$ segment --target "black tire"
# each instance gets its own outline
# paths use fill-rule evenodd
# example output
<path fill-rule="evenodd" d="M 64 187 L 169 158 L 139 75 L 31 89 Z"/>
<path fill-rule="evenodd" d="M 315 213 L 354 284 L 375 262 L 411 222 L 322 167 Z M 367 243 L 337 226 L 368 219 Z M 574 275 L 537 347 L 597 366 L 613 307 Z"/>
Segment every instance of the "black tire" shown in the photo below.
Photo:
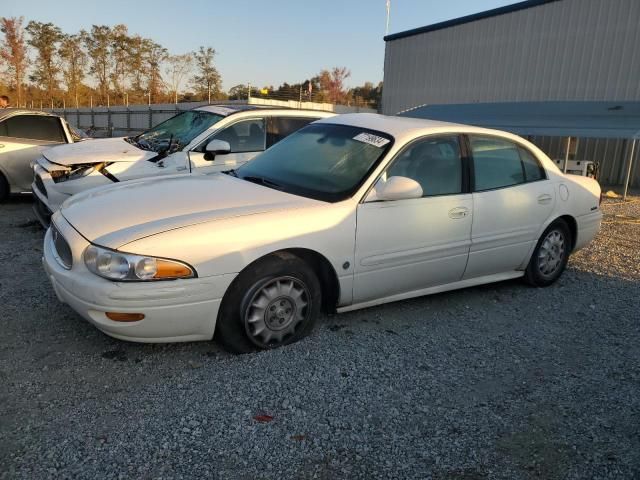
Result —
<path fill-rule="evenodd" d="M 276 252 L 248 266 L 232 283 L 224 296 L 218 315 L 214 338 L 227 350 L 236 353 L 249 353 L 257 350 L 277 348 L 297 341 L 309 334 L 313 329 L 319 317 L 321 305 L 321 285 L 316 275 L 309 265 L 298 257 L 288 252 Z"/>
<path fill-rule="evenodd" d="M 2 173 L 0 173 L 0 202 L 2 202 L 6 201 L 9 196 L 10 192 L 10 189 L 8 183 L 6 179 Z"/>
<path fill-rule="evenodd" d="M 554 283 L 562 274 L 567 264 L 572 246 L 572 237 L 571 232 L 566 222 L 562 219 L 558 219 L 548 226 L 541 236 L 537 243 L 529 263 L 525 272 L 525 281 L 532 286 L 541 287 L 545 287 Z"/>

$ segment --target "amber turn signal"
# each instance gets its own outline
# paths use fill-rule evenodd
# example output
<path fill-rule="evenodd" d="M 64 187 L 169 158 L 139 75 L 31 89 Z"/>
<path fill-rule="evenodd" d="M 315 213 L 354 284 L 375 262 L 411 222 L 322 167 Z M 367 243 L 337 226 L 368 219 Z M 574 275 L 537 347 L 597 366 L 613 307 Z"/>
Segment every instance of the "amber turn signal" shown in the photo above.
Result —
<path fill-rule="evenodd" d="M 193 273 L 190 268 L 182 264 L 175 262 L 158 259 L 156 261 L 156 265 L 157 271 L 153 278 L 162 279 L 166 279 L 192 277 Z"/>
<path fill-rule="evenodd" d="M 105 312 L 106 316 L 110 319 L 114 321 L 125 322 L 132 322 L 139 321 L 145 318 L 145 315 L 140 313 L 132 313 L 110 312 Z"/>

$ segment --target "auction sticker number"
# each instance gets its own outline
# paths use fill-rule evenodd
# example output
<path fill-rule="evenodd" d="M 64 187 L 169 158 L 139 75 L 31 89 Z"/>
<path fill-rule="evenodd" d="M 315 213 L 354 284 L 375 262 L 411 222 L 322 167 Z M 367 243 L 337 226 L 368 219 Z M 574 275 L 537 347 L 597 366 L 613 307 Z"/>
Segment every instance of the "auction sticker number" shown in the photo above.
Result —
<path fill-rule="evenodd" d="M 378 147 L 383 147 L 391 141 L 389 139 L 368 133 L 363 132 L 352 138 L 355 140 L 372 145 Z"/>

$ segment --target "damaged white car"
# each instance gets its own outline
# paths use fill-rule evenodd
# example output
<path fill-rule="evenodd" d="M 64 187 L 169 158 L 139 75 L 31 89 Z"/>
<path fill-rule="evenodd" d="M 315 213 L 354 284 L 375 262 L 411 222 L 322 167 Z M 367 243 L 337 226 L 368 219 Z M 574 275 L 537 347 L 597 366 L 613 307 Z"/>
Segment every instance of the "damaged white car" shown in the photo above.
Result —
<path fill-rule="evenodd" d="M 47 227 L 51 214 L 57 210 L 66 199 L 75 194 L 91 188 L 144 177 L 196 173 L 206 174 L 236 168 L 288 135 L 317 119 L 328 117 L 333 113 L 311 110 L 300 110 L 239 105 L 224 106 L 210 105 L 183 112 L 139 135 L 132 137 L 97 139 L 89 143 L 70 144 L 46 150 L 36 162 L 32 187 L 35 198 L 34 210 L 41 223 Z"/>

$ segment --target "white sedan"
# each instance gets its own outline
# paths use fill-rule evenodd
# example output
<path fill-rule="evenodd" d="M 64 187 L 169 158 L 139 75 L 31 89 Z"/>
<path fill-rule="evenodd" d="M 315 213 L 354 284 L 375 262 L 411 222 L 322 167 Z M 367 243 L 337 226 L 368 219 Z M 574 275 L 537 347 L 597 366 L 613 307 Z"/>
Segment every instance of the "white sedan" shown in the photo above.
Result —
<path fill-rule="evenodd" d="M 100 330 L 119 339 L 142 342 L 170 342 L 217 339 L 231 351 L 242 352 L 276 347 L 299 340 L 313 329 L 321 310 L 342 312 L 433 293 L 521 277 L 534 286 L 549 286 L 562 274 L 570 254 L 588 244 L 598 232 L 601 220 L 599 184 L 590 178 L 562 174 L 544 153 L 521 137 L 498 131 L 432 121 L 367 114 L 349 114 L 321 120 L 298 131 L 235 171 L 209 176 L 177 177 L 129 182 L 76 195 L 56 213 L 44 242 L 44 266 L 58 296 Z"/>
<path fill-rule="evenodd" d="M 97 139 L 87 143 L 59 146 L 48 150 L 38 159 L 34 168 L 32 189 L 36 202 L 34 210 L 42 225 L 48 226 L 51 213 L 55 212 L 66 199 L 75 194 L 96 187 L 144 177 L 171 175 L 178 173 L 213 173 L 239 166 L 293 132 L 313 121 L 335 115 L 329 112 L 263 107 L 252 105 L 209 105 L 182 112 L 139 135 L 133 137 Z"/>

